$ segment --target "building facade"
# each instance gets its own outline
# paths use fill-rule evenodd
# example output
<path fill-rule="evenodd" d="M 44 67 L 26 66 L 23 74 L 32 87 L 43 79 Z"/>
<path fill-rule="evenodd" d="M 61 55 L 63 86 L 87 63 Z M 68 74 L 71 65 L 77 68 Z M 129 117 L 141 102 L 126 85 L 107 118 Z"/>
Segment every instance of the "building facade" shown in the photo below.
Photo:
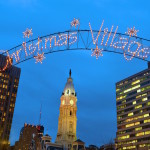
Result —
<path fill-rule="evenodd" d="M 117 135 L 116 139 L 117 149 L 122 150 L 137 149 L 146 150 L 150 148 L 150 63 L 148 63 L 148 69 L 142 71 L 119 82 L 117 83 L 116 84 L 116 95 L 117 115 Z"/>
<path fill-rule="evenodd" d="M 72 146 L 72 150 L 85 150 L 85 144 L 82 140 L 78 139 L 77 140 L 73 142 Z"/>
<path fill-rule="evenodd" d="M 99 150 L 99 148 L 95 145 L 88 145 L 90 146 L 86 147 L 86 150 Z"/>
<path fill-rule="evenodd" d="M 13 66 L 10 68 L 0 72 L 0 149 L 8 149 L 6 148 L 9 144 L 9 138 L 11 127 L 14 111 L 16 99 L 18 87 L 21 70 L 18 68 Z M 2 55 L 0 55 L 0 68 L 2 68 L 5 66 L 6 62 L 6 56 Z"/>
<path fill-rule="evenodd" d="M 25 124 L 23 128 L 21 129 L 20 134 L 19 141 L 16 142 L 14 148 L 16 150 L 41 150 L 41 139 L 43 135 L 44 131 L 44 127 L 40 125 L 36 126 L 28 124 Z"/>
<path fill-rule="evenodd" d="M 112 144 L 106 144 L 101 146 L 99 150 L 116 150 L 115 144 L 111 143 Z"/>
<path fill-rule="evenodd" d="M 51 143 L 51 139 L 53 139 L 47 134 L 44 136 L 42 136 L 41 141 L 42 146 L 41 144 L 41 150 L 47 150 L 48 145 L 47 147 L 47 145 Z"/>
<path fill-rule="evenodd" d="M 41 144 L 42 142 L 42 146 L 41 150 L 63 150 L 63 145 L 61 144 L 52 143 L 51 141 L 51 137 L 47 134 L 46 135 L 42 137 Z"/>
<path fill-rule="evenodd" d="M 55 142 L 61 144 L 62 144 L 64 149 L 71 149 L 72 145 L 72 144 L 76 139 L 76 134 L 77 118 L 76 114 L 77 110 L 77 104 L 76 106 L 77 100 L 77 99 L 73 83 L 73 79 L 71 77 L 71 71 L 70 69 L 70 74 L 63 92 L 61 97 L 60 100 L 61 102 L 60 107 L 60 111 L 58 123 L 58 128 L 57 137 Z"/>

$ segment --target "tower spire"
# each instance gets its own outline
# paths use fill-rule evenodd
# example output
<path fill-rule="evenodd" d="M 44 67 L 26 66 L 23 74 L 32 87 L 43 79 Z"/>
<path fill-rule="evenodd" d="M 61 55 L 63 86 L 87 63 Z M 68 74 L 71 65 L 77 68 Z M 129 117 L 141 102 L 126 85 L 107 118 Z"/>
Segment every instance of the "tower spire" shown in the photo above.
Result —
<path fill-rule="evenodd" d="M 64 149 L 71 149 L 70 145 L 76 140 L 76 134 L 77 118 L 76 114 L 77 108 L 77 99 L 73 82 L 71 75 L 72 73 L 70 68 L 69 75 L 69 77 L 66 84 L 62 95 L 60 99 L 61 100 L 60 107 L 60 112 L 58 120 L 58 128 L 56 140 L 55 142 L 60 144 L 64 146 Z"/>
<path fill-rule="evenodd" d="M 71 70 L 71 69 L 70 69 L 69 74 L 70 78 L 72 73 Z"/>
<path fill-rule="evenodd" d="M 41 125 L 41 119 L 42 109 L 42 105 L 41 103 L 40 114 L 39 121 L 39 125 Z"/>

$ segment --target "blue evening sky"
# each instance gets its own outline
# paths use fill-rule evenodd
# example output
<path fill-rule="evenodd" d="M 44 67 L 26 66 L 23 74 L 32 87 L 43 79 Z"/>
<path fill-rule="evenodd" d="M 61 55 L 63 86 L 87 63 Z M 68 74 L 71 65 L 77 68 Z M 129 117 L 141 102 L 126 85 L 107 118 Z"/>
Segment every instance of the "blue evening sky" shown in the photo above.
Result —
<path fill-rule="evenodd" d="M 19 134 L 20 130 L 24 125 L 26 123 L 37 125 L 39 122 L 40 106 L 42 102 L 42 117 L 41 122 L 45 128 L 45 134 L 48 133 L 54 141 L 56 137 L 59 112 L 60 97 L 66 83 L 70 67 L 72 70 L 72 75 L 78 100 L 77 104 L 78 108 L 77 113 L 77 137 L 84 141 L 86 145 L 93 144 L 99 146 L 108 142 L 115 138 L 117 128 L 116 119 L 115 83 L 120 80 L 125 78 L 146 68 L 147 68 L 147 63 L 143 61 L 134 59 L 133 61 L 129 62 L 124 59 L 123 55 L 119 55 L 110 53 L 104 53 L 104 56 L 98 60 L 91 56 L 91 52 L 79 51 L 75 52 L 68 52 L 51 54 L 47 55 L 42 65 L 40 64 L 35 64 L 35 60 L 31 60 L 18 65 L 21 69 L 21 74 L 15 109 L 10 139 L 12 145 L 15 141 L 19 139 Z M 27 28 L 32 28 L 34 37 L 45 35 L 56 32 L 68 30 L 70 27 L 70 23 L 74 18 L 80 18 L 81 26 L 82 29 L 89 29 L 88 23 L 90 21 L 94 29 L 99 29 L 103 18 L 105 21 L 104 27 L 109 27 L 112 25 L 119 26 L 119 32 L 124 33 L 128 29 L 126 28 L 135 26 L 139 31 L 138 36 L 150 39 L 150 1 L 148 0 L 73 0 L 2 0 L 0 2 L 0 49 L 8 49 L 23 42 L 22 33 Z"/>

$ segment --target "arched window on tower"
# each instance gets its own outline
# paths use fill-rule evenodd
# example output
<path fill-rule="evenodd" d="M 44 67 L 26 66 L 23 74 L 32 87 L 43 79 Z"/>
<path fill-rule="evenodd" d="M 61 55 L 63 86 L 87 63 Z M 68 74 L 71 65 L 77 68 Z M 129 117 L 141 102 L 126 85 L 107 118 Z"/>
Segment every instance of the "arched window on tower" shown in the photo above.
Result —
<path fill-rule="evenodd" d="M 70 122 L 69 127 L 69 132 L 73 132 L 73 124 L 74 123 Z"/>
<path fill-rule="evenodd" d="M 69 91 L 68 89 L 67 92 L 68 96 L 70 92 Z"/>
<path fill-rule="evenodd" d="M 70 116 L 72 116 L 72 111 L 70 111 Z"/>

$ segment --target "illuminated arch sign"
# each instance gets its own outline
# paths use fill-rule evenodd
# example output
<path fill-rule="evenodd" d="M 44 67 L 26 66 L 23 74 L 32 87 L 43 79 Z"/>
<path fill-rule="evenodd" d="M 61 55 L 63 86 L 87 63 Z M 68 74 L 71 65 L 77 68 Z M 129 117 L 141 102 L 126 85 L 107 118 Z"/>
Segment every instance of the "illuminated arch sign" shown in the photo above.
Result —
<path fill-rule="evenodd" d="M 134 57 L 148 61 L 148 58 L 150 54 L 150 40 L 144 39 L 137 36 L 137 34 L 139 31 L 134 28 L 136 27 L 130 28 L 128 28 L 126 33 L 124 34 L 118 33 L 118 26 L 114 27 L 113 25 L 110 29 L 106 27 L 104 27 L 104 22 L 103 20 L 99 30 L 93 30 L 92 27 L 91 23 L 89 23 L 89 29 L 87 30 L 81 30 L 80 27 L 80 23 L 78 19 L 74 19 L 71 23 L 71 29 L 67 31 L 52 34 L 45 36 L 39 37 L 35 39 L 32 38 L 33 32 L 32 34 L 32 29 L 28 29 L 27 28 L 25 32 L 23 32 L 24 38 L 24 42 L 21 44 L 9 50 L 5 51 L 0 51 L 0 53 L 5 55 L 7 56 L 7 60 L 3 68 L 1 68 L 1 72 L 5 70 L 12 65 L 16 65 L 24 61 L 34 58 L 36 63 L 40 62 L 41 64 L 45 56 L 45 54 L 64 51 L 73 50 L 90 50 L 91 52 L 91 56 L 95 56 L 97 60 L 100 56 L 103 56 L 103 52 L 107 51 L 108 52 L 112 52 L 116 53 L 123 54 L 125 59 L 128 60 L 132 60 Z M 25 41 L 28 40 L 27 42 Z"/>

